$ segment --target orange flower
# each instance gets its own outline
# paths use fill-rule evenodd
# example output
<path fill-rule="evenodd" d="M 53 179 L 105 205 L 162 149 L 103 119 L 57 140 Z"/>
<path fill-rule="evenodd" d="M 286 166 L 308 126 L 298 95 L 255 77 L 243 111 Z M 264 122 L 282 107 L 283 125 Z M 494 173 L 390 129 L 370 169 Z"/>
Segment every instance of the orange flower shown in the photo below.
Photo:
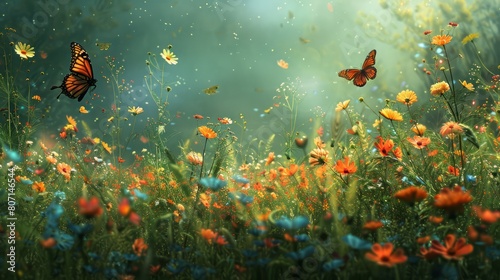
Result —
<path fill-rule="evenodd" d="M 443 217 L 433 216 L 429 216 L 429 221 L 434 224 L 440 224 L 444 219 Z"/>
<path fill-rule="evenodd" d="M 336 171 L 342 175 L 347 175 L 352 174 L 356 172 L 357 168 L 354 162 L 350 162 L 350 158 L 346 156 L 342 162 L 342 160 L 338 160 L 335 167 Z"/>
<path fill-rule="evenodd" d="M 426 147 L 431 142 L 430 138 L 426 137 L 422 137 L 417 135 L 412 138 L 408 137 L 407 140 L 408 141 L 417 149 L 422 149 Z"/>
<path fill-rule="evenodd" d="M 199 129 L 198 130 L 201 135 L 207 139 L 212 139 L 217 137 L 217 133 L 213 130 L 210 128 L 206 126 L 201 126 L 197 128 Z"/>
<path fill-rule="evenodd" d="M 148 248 L 148 247 L 147 243 L 146 245 L 143 238 L 136 238 L 132 246 L 134 252 L 137 256 L 141 256 L 145 254 L 145 252 Z"/>
<path fill-rule="evenodd" d="M 203 116 L 199 114 L 197 114 L 193 115 L 193 118 L 196 119 L 203 119 L 204 117 Z"/>
<path fill-rule="evenodd" d="M 440 132 L 440 134 L 444 137 L 448 136 L 452 137 L 458 134 L 459 134 L 463 133 L 463 129 L 460 125 L 460 124 L 456 122 L 450 121 L 451 122 L 447 122 L 441 127 Z"/>
<path fill-rule="evenodd" d="M 417 202 L 419 202 L 423 200 L 428 196 L 427 192 L 423 188 L 419 188 L 414 186 L 410 186 L 395 193 L 394 197 L 411 205 L 412 205 Z"/>
<path fill-rule="evenodd" d="M 394 110 L 387 108 L 383 108 L 379 113 L 385 118 L 392 121 L 403 121 L 403 119 L 402 115 L 398 112 Z"/>
<path fill-rule="evenodd" d="M 380 154 L 384 157 L 389 156 L 389 154 L 394 146 L 394 142 L 390 139 L 385 140 L 381 137 L 379 136 L 377 137 L 379 141 L 379 142 L 374 144 L 377 149 L 379 150 Z"/>
<path fill-rule="evenodd" d="M 451 42 L 452 38 L 452 36 L 448 35 L 437 35 L 433 37 L 431 43 L 434 45 L 443 46 Z"/>
<path fill-rule="evenodd" d="M 187 160 L 193 165 L 201 165 L 203 162 L 203 155 L 202 157 L 201 153 L 197 153 L 193 151 L 190 151 L 186 156 Z"/>
<path fill-rule="evenodd" d="M 460 186 L 456 185 L 453 189 L 445 188 L 442 189 L 439 194 L 436 194 L 434 198 L 434 206 L 437 208 L 443 209 L 451 215 L 453 216 L 464 211 L 464 204 L 468 203 L 472 201 L 472 197 L 468 191 L 464 192 Z"/>
<path fill-rule="evenodd" d="M 431 94 L 435 96 L 439 96 L 450 90 L 450 87 L 448 83 L 443 81 L 441 82 L 436 83 L 432 85 L 431 84 L 430 90 Z"/>
<path fill-rule="evenodd" d="M 408 257 L 404 255 L 404 251 L 400 248 L 393 252 L 393 244 L 390 242 L 386 242 L 383 246 L 378 243 L 373 244 L 372 249 L 373 253 L 368 251 L 364 256 L 369 260 L 375 262 L 379 265 L 389 267 L 391 267 L 397 264 L 406 262 L 407 258 Z"/>
<path fill-rule="evenodd" d="M 52 155 L 50 155 L 46 157 L 46 160 L 51 164 L 55 164 L 57 163 L 57 159 Z"/>
<path fill-rule="evenodd" d="M 57 241 L 53 238 L 51 237 L 49 238 L 44 240 L 40 240 L 40 243 L 42 247 L 47 248 L 52 248 L 56 246 L 57 245 Z"/>
<path fill-rule="evenodd" d="M 470 244 L 466 244 L 465 238 L 461 238 L 457 240 L 455 234 L 448 234 L 445 238 L 445 247 L 437 240 L 433 240 L 432 243 L 431 250 L 437 253 L 447 260 L 460 260 L 466 255 L 470 254 L 473 250 L 473 246 Z"/>
<path fill-rule="evenodd" d="M 479 206 L 474 206 L 472 207 L 477 216 L 481 221 L 483 223 L 488 224 L 492 224 L 496 222 L 500 217 L 500 212 L 498 211 L 492 211 L 488 209 L 483 209 Z"/>
<path fill-rule="evenodd" d="M 430 236 L 426 236 L 422 237 L 417 238 L 417 240 L 416 240 L 418 244 L 421 244 L 419 245 L 425 244 L 430 241 L 431 237 L 430 239 Z"/>
<path fill-rule="evenodd" d="M 82 215 L 87 218 L 92 218 L 100 216 L 103 212 L 103 210 L 99 202 L 98 198 L 94 196 L 90 200 L 86 201 L 88 200 L 84 198 L 83 197 L 79 199 L 79 214 Z"/>
<path fill-rule="evenodd" d="M 326 144 L 322 141 L 320 137 L 318 136 L 319 137 L 315 137 L 314 142 L 315 146 L 320 149 L 327 147 L 326 146 Z"/>
<path fill-rule="evenodd" d="M 368 229 L 366 230 L 374 231 L 382 227 L 383 227 L 383 223 L 379 221 L 369 221 L 364 224 L 363 229 Z"/>
<path fill-rule="evenodd" d="M 37 101 L 41 101 L 41 97 L 38 95 L 34 95 L 32 98 L 32 99 Z"/>
<path fill-rule="evenodd" d="M 427 129 L 425 125 L 419 124 L 415 124 L 417 125 L 414 125 L 411 129 L 415 134 L 419 136 L 423 136 L 424 132 L 425 134 L 426 129 Z"/>
<path fill-rule="evenodd" d="M 411 90 L 404 90 L 397 94 L 396 99 L 399 102 L 408 106 L 413 104 L 418 101 L 418 100 L 417 96 L 415 92 Z"/>
<path fill-rule="evenodd" d="M 324 148 L 317 148 L 315 149 L 314 149 L 310 152 L 309 163 L 314 166 L 317 165 L 323 165 L 330 161 L 328 157 L 329 153 L 328 151 L 323 149 Z"/>
<path fill-rule="evenodd" d="M 268 157 L 267 157 L 265 165 L 267 166 L 271 164 L 274 160 L 275 159 L 275 155 L 274 152 L 270 152 L 268 155 Z"/>
<path fill-rule="evenodd" d="M 400 162 L 402 159 L 403 154 L 401 149 L 402 148 L 398 147 L 394 149 L 393 154 Z"/>
<path fill-rule="evenodd" d="M 42 182 L 34 182 L 32 186 L 32 188 L 38 192 L 38 193 L 42 193 L 45 192 L 46 188 L 45 189 L 45 184 Z"/>
<path fill-rule="evenodd" d="M 201 235 L 207 242 L 211 244 L 213 240 L 217 237 L 217 234 L 210 229 L 201 229 Z"/>
<path fill-rule="evenodd" d="M 457 168 L 454 168 L 456 167 L 450 165 L 449 167 L 448 165 L 448 171 L 451 175 L 455 176 L 459 176 L 460 172 L 461 171 Z"/>
<path fill-rule="evenodd" d="M 132 211 L 130 203 L 128 199 L 127 198 L 123 198 L 118 206 L 118 211 L 122 216 L 127 217 L 131 212 Z"/>
<path fill-rule="evenodd" d="M 83 106 L 82 105 L 79 109 L 79 112 L 83 114 L 86 114 L 90 112 Z"/>
<path fill-rule="evenodd" d="M 64 163 L 59 163 L 57 166 L 57 170 L 65 177 L 66 181 L 69 181 L 71 176 L 71 168 L 68 164 Z"/>

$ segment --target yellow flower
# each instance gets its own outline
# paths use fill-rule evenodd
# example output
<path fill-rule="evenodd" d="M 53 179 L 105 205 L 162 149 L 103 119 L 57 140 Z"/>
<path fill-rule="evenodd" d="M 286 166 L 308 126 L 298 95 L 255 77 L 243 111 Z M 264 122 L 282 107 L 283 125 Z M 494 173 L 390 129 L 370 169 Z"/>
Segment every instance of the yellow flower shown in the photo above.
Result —
<path fill-rule="evenodd" d="M 474 33 L 470 34 L 464 37 L 463 41 L 462 39 L 462 44 L 464 45 L 468 43 L 468 42 L 472 42 L 474 39 L 479 38 L 479 34 L 477 33 Z"/>
<path fill-rule="evenodd" d="M 425 134 L 426 129 L 427 129 L 425 125 L 420 124 L 416 124 L 416 125 L 411 128 L 411 129 L 415 134 L 419 136 L 423 136 L 424 132 Z"/>
<path fill-rule="evenodd" d="M 398 94 L 396 98 L 398 102 L 402 103 L 409 106 L 418 101 L 417 96 L 414 91 L 410 90 L 404 90 L 399 93 Z"/>
<path fill-rule="evenodd" d="M 468 83 L 465 81 L 460 81 L 459 79 L 460 83 L 464 86 L 463 87 L 470 91 L 474 91 L 474 85 L 472 83 Z"/>
<path fill-rule="evenodd" d="M 84 106 L 81 106 L 79 110 L 80 113 L 85 114 L 89 113 Z"/>
<path fill-rule="evenodd" d="M 392 121 L 402 121 L 403 119 L 402 115 L 398 112 L 394 110 L 387 108 L 383 108 L 379 113 L 385 118 Z"/>
<path fill-rule="evenodd" d="M 107 143 L 103 141 L 101 141 L 101 143 L 104 149 L 110 154 L 111 154 L 111 149 Z"/>
<path fill-rule="evenodd" d="M 128 112 L 132 113 L 135 116 L 144 112 L 143 108 L 134 106 L 133 107 L 129 107 Z"/>
<path fill-rule="evenodd" d="M 436 83 L 432 85 L 431 84 L 430 90 L 431 94 L 437 96 L 441 95 L 450 90 L 450 87 L 448 83 L 443 81 L 441 82 Z"/>
<path fill-rule="evenodd" d="M 338 112 L 343 111 L 341 110 L 346 110 L 348 108 L 350 101 L 351 100 L 345 100 L 347 101 L 339 102 L 337 105 L 335 111 Z"/>
<path fill-rule="evenodd" d="M 437 35 L 432 38 L 432 42 L 431 43 L 435 45 L 443 46 L 451 42 L 452 38 L 452 36 L 448 35 Z"/>
<path fill-rule="evenodd" d="M 164 51 L 160 54 L 161 56 L 168 64 L 175 65 L 178 63 L 178 59 L 174 53 L 169 50 L 165 49 L 162 50 Z"/>
<path fill-rule="evenodd" d="M 35 56 L 34 48 L 27 44 L 21 43 L 23 42 L 18 42 L 16 46 L 15 44 L 15 52 L 23 59 L 27 59 Z"/>
<path fill-rule="evenodd" d="M 210 128 L 206 126 L 199 126 L 198 129 L 199 133 L 204 137 L 208 139 L 211 139 L 217 137 L 217 133 Z"/>

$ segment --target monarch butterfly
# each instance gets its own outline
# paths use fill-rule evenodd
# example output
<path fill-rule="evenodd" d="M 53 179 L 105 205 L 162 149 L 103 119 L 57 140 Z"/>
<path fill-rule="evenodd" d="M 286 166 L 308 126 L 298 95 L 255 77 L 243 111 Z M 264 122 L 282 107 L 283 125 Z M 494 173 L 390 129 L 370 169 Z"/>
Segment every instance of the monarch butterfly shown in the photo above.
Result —
<path fill-rule="evenodd" d="M 71 54 L 70 73 L 65 76 L 61 85 L 59 86 L 52 86 L 51 90 L 58 88 L 62 89 L 61 93 L 57 97 L 58 99 L 61 94 L 64 94 L 70 98 L 74 99 L 78 98 L 78 101 L 81 101 L 91 86 L 96 87 L 97 80 L 93 78 L 93 71 L 90 59 L 88 54 L 79 43 L 73 42 L 71 44 Z"/>
<path fill-rule="evenodd" d="M 377 69 L 372 65 L 375 65 L 376 50 L 372 50 L 367 56 L 362 66 L 362 69 L 346 69 L 339 72 L 337 76 L 344 78 L 348 80 L 353 80 L 353 84 L 359 87 L 363 87 L 367 82 L 367 80 L 374 79 L 377 73 Z"/>

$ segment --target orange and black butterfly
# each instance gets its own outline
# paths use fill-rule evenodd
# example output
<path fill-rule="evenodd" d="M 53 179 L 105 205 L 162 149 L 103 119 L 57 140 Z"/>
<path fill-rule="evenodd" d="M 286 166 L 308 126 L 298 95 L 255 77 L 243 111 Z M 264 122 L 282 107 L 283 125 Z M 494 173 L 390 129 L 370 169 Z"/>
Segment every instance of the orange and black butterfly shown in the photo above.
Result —
<path fill-rule="evenodd" d="M 376 78 L 377 70 L 373 65 L 375 65 L 376 50 L 372 50 L 367 56 L 362 66 L 362 69 L 346 69 L 339 72 L 337 76 L 344 78 L 348 80 L 353 80 L 353 84 L 359 87 L 363 87 L 367 82 L 368 80 Z"/>
<path fill-rule="evenodd" d="M 92 85 L 95 89 L 97 80 L 94 79 L 92 66 L 88 54 L 79 43 L 73 42 L 71 44 L 71 55 L 70 73 L 65 76 L 61 85 L 59 86 L 52 86 L 51 90 L 58 88 L 62 88 L 62 91 L 57 98 L 62 94 L 74 99 L 78 98 L 78 101 L 81 101 L 89 89 Z"/>

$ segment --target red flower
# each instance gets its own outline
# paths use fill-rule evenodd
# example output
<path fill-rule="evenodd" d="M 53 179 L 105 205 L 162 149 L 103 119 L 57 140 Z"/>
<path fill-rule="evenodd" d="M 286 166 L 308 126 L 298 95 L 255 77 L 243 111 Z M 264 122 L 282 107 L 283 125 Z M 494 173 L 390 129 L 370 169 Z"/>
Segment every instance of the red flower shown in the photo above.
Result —
<path fill-rule="evenodd" d="M 100 216 L 103 212 L 103 210 L 99 202 L 98 198 L 94 196 L 89 200 L 88 201 L 84 198 L 83 197 L 79 199 L 79 211 L 80 215 L 82 215 L 87 218 L 92 218 Z"/>

